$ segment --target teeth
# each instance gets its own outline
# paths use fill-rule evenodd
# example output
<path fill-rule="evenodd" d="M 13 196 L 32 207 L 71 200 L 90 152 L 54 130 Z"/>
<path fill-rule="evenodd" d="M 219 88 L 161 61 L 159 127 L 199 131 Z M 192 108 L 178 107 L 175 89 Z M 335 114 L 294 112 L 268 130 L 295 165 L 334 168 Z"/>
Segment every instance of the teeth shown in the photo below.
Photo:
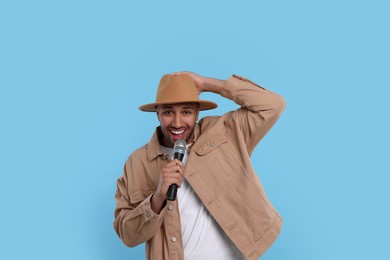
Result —
<path fill-rule="evenodd" d="M 172 133 L 176 135 L 179 135 L 183 133 L 185 131 L 183 130 L 178 131 L 172 130 L 171 131 Z"/>

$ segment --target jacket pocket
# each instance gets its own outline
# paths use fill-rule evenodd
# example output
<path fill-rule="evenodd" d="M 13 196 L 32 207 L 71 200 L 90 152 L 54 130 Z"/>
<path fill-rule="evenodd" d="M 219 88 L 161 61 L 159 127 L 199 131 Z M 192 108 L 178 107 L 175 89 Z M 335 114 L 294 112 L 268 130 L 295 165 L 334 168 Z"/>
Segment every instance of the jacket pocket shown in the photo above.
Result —
<path fill-rule="evenodd" d="M 130 194 L 130 201 L 132 204 L 136 204 L 140 203 L 146 199 L 148 197 L 154 192 L 155 192 L 156 188 L 147 188 L 149 189 L 145 189 L 134 191 L 134 192 Z"/>
<path fill-rule="evenodd" d="M 195 149 L 195 153 L 196 153 L 200 156 L 202 156 L 214 150 L 223 144 L 228 142 L 229 141 L 227 137 L 223 134 L 219 135 L 217 135 L 210 138 L 206 140 L 203 144 L 198 147 L 200 148 Z"/>

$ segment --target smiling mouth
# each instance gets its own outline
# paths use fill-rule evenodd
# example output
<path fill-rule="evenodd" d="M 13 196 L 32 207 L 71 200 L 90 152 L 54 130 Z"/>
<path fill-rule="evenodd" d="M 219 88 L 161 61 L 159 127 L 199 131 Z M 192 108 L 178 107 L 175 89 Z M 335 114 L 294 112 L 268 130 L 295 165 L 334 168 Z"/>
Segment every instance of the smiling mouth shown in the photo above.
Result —
<path fill-rule="evenodd" d="M 170 132 L 175 135 L 180 135 L 184 133 L 186 131 L 184 129 L 178 130 L 172 130 L 171 128 Z"/>

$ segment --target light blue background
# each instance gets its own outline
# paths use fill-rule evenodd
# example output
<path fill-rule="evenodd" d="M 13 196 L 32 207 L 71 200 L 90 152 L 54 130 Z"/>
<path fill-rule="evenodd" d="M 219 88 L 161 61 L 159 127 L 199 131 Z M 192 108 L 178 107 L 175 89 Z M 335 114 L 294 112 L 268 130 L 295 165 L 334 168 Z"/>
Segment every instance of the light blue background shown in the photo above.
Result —
<path fill-rule="evenodd" d="M 187 70 L 219 78 L 226 78 L 233 73 L 245 76 L 284 96 L 287 101 L 286 111 L 252 156 L 253 163 L 272 202 L 284 218 L 285 224 L 280 237 L 262 259 L 268 260 L 389 259 L 390 210 L 389 123 L 389 28 L 390 22 L 388 1 L 335 1 L 70 1 L 0 1 L 0 159 L 0 206 L 0 259 L 144 259 L 144 247 L 126 248 L 117 237 L 112 227 L 116 179 L 122 174 L 123 164 L 131 152 L 148 141 L 158 122 L 155 114 L 138 112 L 137 107 L 154 99 L 156 87 L 162 74 L 179 70 Z M 220 108 L 202 115 L 220 114 L 237 106 L 212 94 L 205 94 L 201 97 L 219 102 Z"/>

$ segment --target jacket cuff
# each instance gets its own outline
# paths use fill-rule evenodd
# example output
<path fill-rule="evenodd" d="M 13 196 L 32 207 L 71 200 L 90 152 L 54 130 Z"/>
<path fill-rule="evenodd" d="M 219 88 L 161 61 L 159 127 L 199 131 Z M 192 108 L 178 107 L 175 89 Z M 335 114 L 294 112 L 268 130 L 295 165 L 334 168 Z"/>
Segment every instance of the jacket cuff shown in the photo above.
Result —
<path fill-rule="evenodd" d="M 164 214 L 166 207 L 166 203 L 164 203 L 162 208 L 159 213 L 156 213 L 152 210 L 151 205 L 151 199 L 154 194 L 153 192 L 152 194 L 147 197 L 141 204 L 140 206 L 145 222 L 152 221 L 157 221 L 161 220 L 162 222 L 162 218 Z"/>
<path fill-rule="evenodd" d="M 234 93 L 242 84 L 251 85 L 257 89 L 259 88 L 263 90 L 267 90 L 254 82 L 244 77 L 233 74 L 232 76 L 227 79 L 224 83 L 223 87 L 220 92 L 220 95 L 229 99 L 233 100 L 234 94 Z"/>

